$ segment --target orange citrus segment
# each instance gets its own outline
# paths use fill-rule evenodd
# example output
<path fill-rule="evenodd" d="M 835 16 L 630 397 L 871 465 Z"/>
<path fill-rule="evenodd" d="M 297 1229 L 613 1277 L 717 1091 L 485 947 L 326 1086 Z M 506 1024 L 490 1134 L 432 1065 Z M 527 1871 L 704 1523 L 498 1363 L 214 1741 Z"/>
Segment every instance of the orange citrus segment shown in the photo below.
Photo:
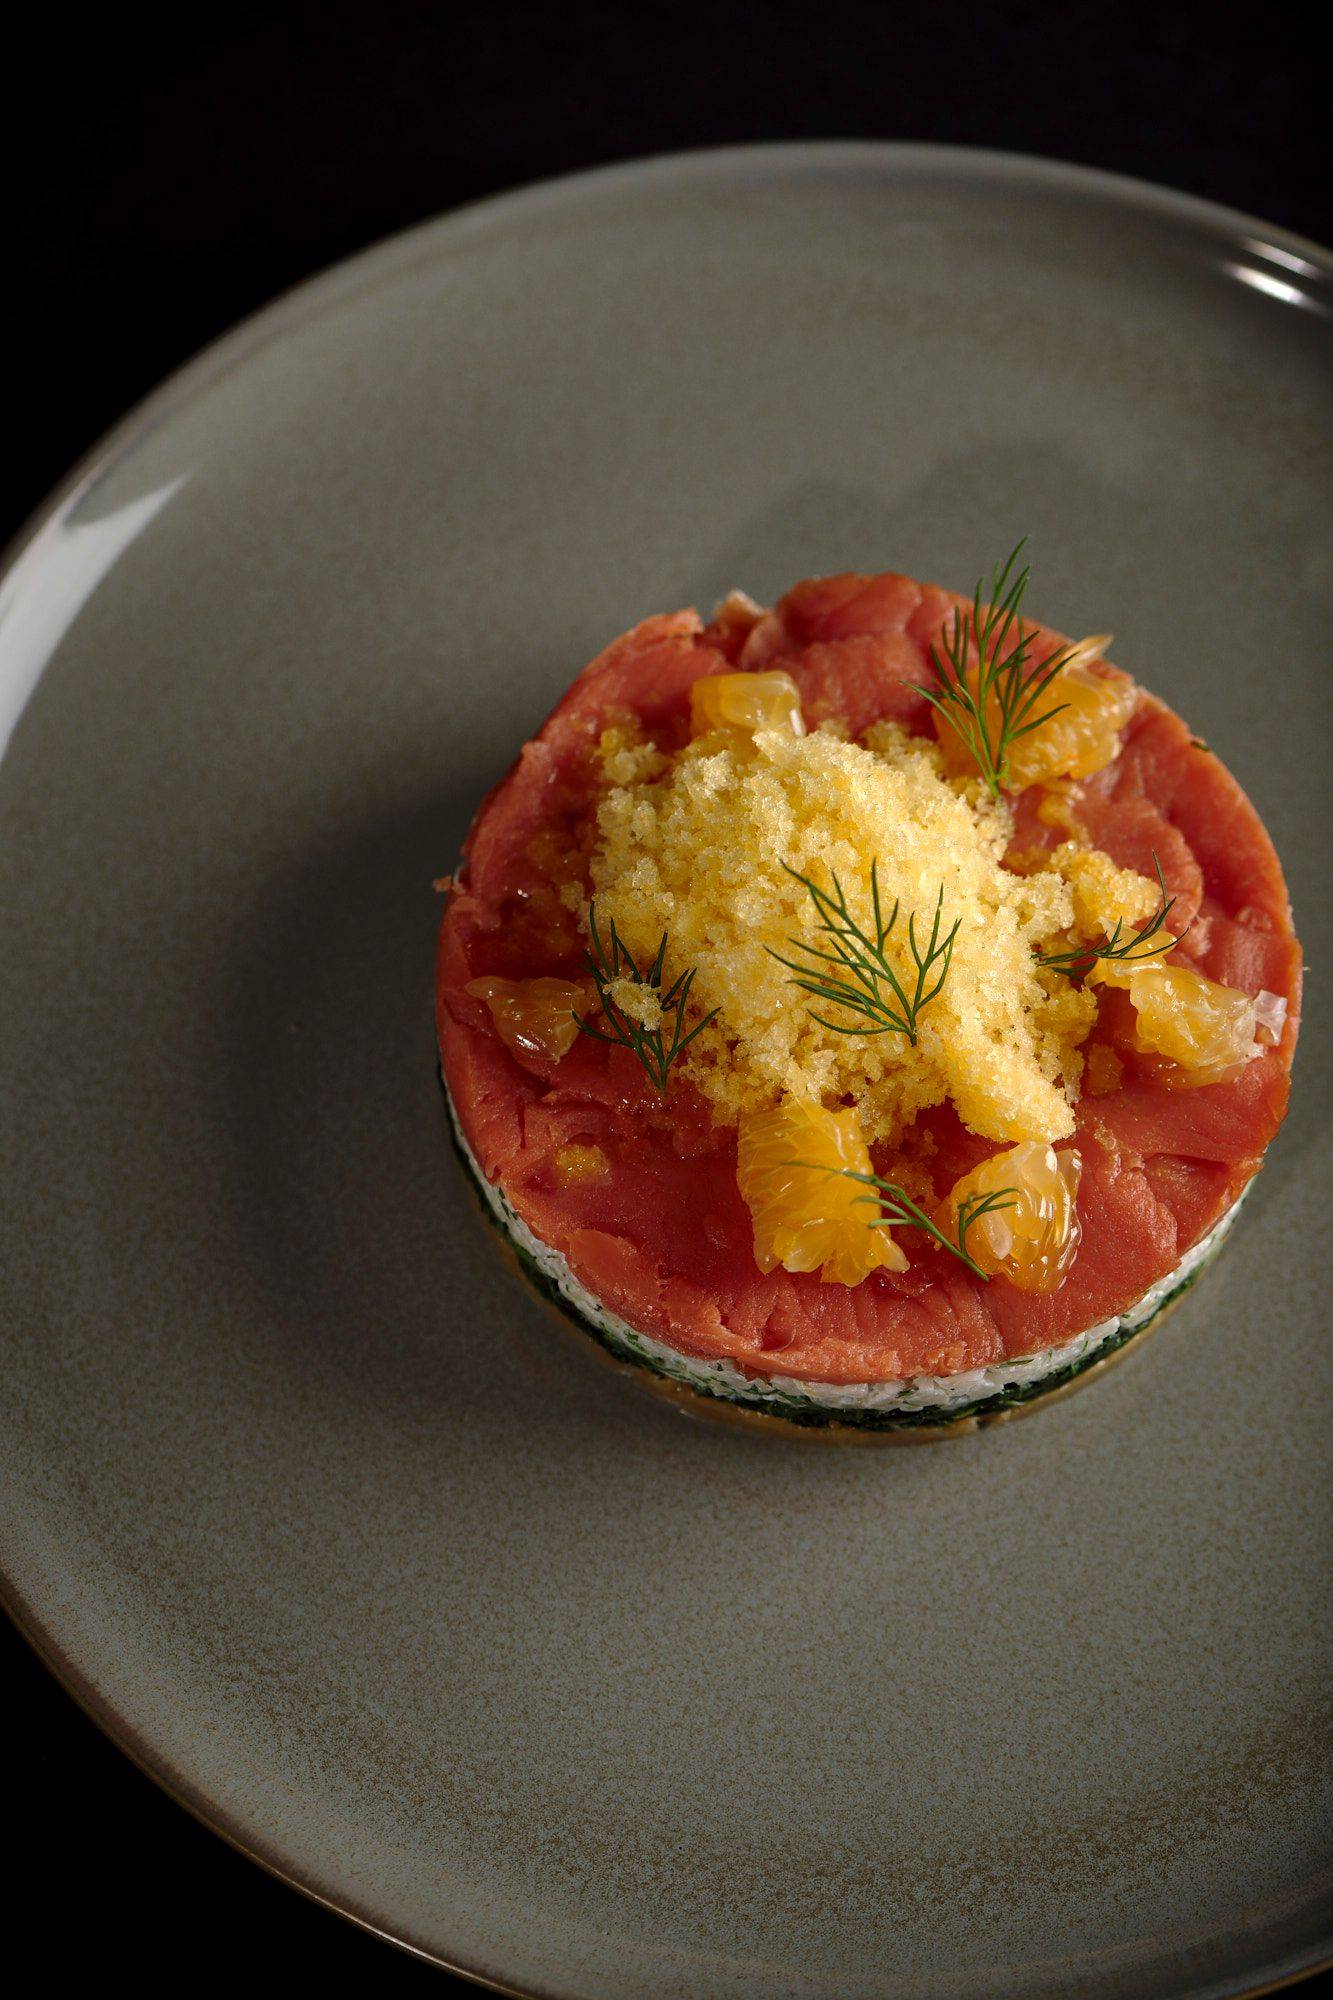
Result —
<path fill-rule="evenodd" d="M 856 1286 L 875 1269 L 905 1270 L 907 1259 L 886 1228 L 873 1226 L 880 1207 L 872 1189 L 846 1177 L 848 1172 L 870 1174 L 872 1166 L 855 1107 L 831 1113 L 812 1101 L 787 1098 L 774 1110 L 746 1113 L 739 1122 L 738 1183 L 753 1219 L 755 1259 L 765 1274 L 779 1265 L 790 1272 L 820 1271 L 823 1281 Z"/>
<path fill-rule="evenodd" d="M 533 1058 L 554 1062 L 570 1051 L 579 1033 L 573 1010 L 584 1011 L 588 995 L 583 985 L 551 977 L 517 980 L 487 976 L 469 980 L 464 991 L 486 1003 L 501 1041 L 522 1064 Z"/>
<path fill-rule="evenodd" d="M 984 1213 L 966 1230 L 966 1254 L 991 1277 L 1002 1277 L 1021 1292 L 1036 1293 L 1057 1290 L 1077 1252 L 1082 1230 L 1075 1203 L 1082 1169 L 1080 1155 L 1073 1149 L 1056 1150 L 1037 1141 L 1024 1141 L 987 1159 L 953 1186 L 945 1202 L 938 1225 L 957 1242 L 959 1211 L 968 1199 L 1013 1189 L 1011 1205 Z"/>
<path fill-rule="evenodd" d="M 1164 927 L 1159 927 L 1135 943 L 1136 932 L 1123 933 L 1119 944 L 1131 946 L 1127 955 L 1122 959 L 1099 958 L 1089 967 L 1086 977 L 1090 983 L 1129 990 L 1137 972 L 1162 968 L 1162 961 L 1178 942 L 1177 937 Z"/>
<path fill-rule="evenodd" d="M 1111 763 L 1120 750 L 1119 733 L 1133 712 L 1137 693 L 1126 677 L 1111 678 L 1092 672 L 1088 662 L 1098 657 L 1102 640 L 1086 640 L 1038 698 L 1028 719 L 1060 710 L 1008 745 L 1005 782 L 1010 790 L 1021 790 L 1032 784 L 1088 777 Z M 931 713 L 946 767 L 953 776 L 975 775 L 977 765 L 963 740 L 938 708 Z M 998 700 L 992 692 L 985 704 L 986 731 L 992 745 L 998 745 L 1002 718 Z M 967 679 L 975 695 L 977 683 L 974 667 Z"/>
<path fill-rule="evenodd" d="M 696 737 L 713 730 L 726 729 L 752 734 L 761 729 L 779 729 L 799 737 L 805 733 L 798 689 L 792 677 L 783 671 L 709 675 L 695 681 L 691 690 L 691 734 Z"/>
<path fill-rule="evenodd" d="M 1192 1082 L 1202 1084 L 1228 1077 L 1256 1051 L 1257 1002 L 1250 994 L 1219 984 L 1184 966 L 1151 966 L 1132 972 L 1127 984 L 1136 1015 L 1136 1040 L 1143 1050 L 1166 1057 L 1188 1071 Z"/>

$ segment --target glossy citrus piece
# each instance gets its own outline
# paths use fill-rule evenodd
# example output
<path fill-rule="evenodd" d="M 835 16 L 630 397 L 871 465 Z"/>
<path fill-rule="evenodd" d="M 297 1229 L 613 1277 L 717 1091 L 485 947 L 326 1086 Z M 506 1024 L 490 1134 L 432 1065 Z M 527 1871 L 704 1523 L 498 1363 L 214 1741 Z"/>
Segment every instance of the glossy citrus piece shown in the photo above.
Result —
<path fill-rule="evenodd" d="M 1006 755 L 1005 786 L 1015 792 L 1033 784 L 1088 777 L 1112 762 L 1120 749 L 1120 733 L 1132 714 L 1137 698 L 1133 684 L 1123 675 L 1113 678 L 1094 673 L 1090 665 L 1106 642 L 1104 638 L 1084 640 L 1036 702 L 1029 719 L 1059 708 L 1036 728 L 1010 742 Z M 946 767 L 954 775 L 975 775 L 978 766 L 963 740 L 938 708 L 931 713 Z M 992 745 L 999 742 L 1002 717 L 998 700 L 992 692 L 985 705 L 987 732 Z M 977 683 L 974 670 L 967 676 L 975 694 Z"/>
<path fill-rule="evenodd" d="M 467 982 L 466 994 L 485 1001 L 500 1039 L 520 1063 L 556 1061 L 571 1050 L 579 1032 L 573 1013 L 587 1008 L 588 992 L 581 984 L 551 977 L 516 980 L 487 975 Z"/>
<path fill-rule="evenodd" d="M 1059 779 L 1084 779 L 1109 765 L 1120 752 L 1120 733 L 1134 711 L 1137 697 L 1133 684 L 1123 677 L 1114 679 L 1093 673 L 1085 660 L 1074 660 L 1061 670 L 1037 705 L 1036 714 L 1056 705 L 1062 710 L 1011 746 L 1008 760 L 1011 789 L 1020 789 L 1033 783 Z"/>
<path fill-rule="evenodd" d="M 1258 1012 L 1256 999 L 1240 990 L 1222 985 L 1184 966 L 1158 966 L 1133 971 L 1127 983 L 1136 1014 L 1136 1040 L 1143 1050 L 1166 1057 L 1190 1073 L 1190 1081 L 1201 1084 L 1216 1081 L 1232 1074 L 1257 1051 Z"/>
<path fill-rule="evenodd" d="M 967 1228 L 964 1246 L 969 1257 L 989 1276 L 1005 1279 L 1018 1290 L 1032 1294 L 1057 1290 L 1077 1254 L 1082 1231 L 1076 1205 L 1081 1172 L 1081 1157 L 1075 1149 L 1056 1149 L 1036 1141 L 1024 1141 L 987 1159 L 953 1186 L 937 1221 L 946 1234 L 958 1242 L 959 1212 L 970 1199 L 1013 1189 L 1011 1205 L 983 1213 Z"/>
<path fill-rule="evenodd" d="M 776 671 L 724 674 L 696 679 L 691 690 L 691 734 L 696 737 L 718 728 L 752 734 L 761 729 L 779 729 L 799 737 L 805 734 L 799 694 L 795 681 L 786 672 Z"/>
<path fill-rule="evenodd" d="M 880 1206 L 872 1188 L 847 1177 L 848 1172 L 868 1174 L 873 1171 L 855 1107 L 831 1113 L 809 1100 L 786 1099 L 775 1109 L 741 1116 L 738 1145 L 738 1185 L 753 1217 L 755 1262 L 765 1274 L 779 1265 L 790 1272 L 820 1271 L 823 1281 L 855 1286 L 876 1269 L 904 1270 L 908 1261 L 886 1228 L 873 1226 Z"/>
<path fill-rule="evenodd" d="M 1178 937 L 1165 927 L 1159 927 L 1136 941 L 1137 930 L 1123 931 L 1120 942 L 1127 950 L 1124 958 L 1099 958 L 1089 967 L 1086 976 L 1089 983 L 1128 990 L 1137 972 L 1162 968 L 1164 958 L 1178 942 Z"/>

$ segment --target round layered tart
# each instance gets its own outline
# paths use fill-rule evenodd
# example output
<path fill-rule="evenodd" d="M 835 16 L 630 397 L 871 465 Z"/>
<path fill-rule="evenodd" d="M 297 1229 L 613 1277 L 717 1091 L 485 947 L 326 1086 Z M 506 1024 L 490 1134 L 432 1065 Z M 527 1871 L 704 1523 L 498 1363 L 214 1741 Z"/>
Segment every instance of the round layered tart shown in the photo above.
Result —
<path fill-rule="evenodd" d="M 1009 1414 L 1086 1376 L 1150 1326 L 1215 1254 L 1283 1116 L 1297 1028 L 1301 962 L 1278 858 L 1252 804 L 1203 740 L 1107 658 L 1107 637 L 1069 642 L 1025 616 L 1027 573 L 1013 556 L 968 600 L 891 572 L 802 582 L 768 611 L 736 592 L 705 623 L 692 610 L 647 619 L 591 662 L 479 811 L 449 891 L 438 957 L 437 1014 L 442 1070 L 458 1147 L 498 1229 L 544 1292 L 604 1346 L 685 1394 L 801 1428 L 939 1437 Z"/>

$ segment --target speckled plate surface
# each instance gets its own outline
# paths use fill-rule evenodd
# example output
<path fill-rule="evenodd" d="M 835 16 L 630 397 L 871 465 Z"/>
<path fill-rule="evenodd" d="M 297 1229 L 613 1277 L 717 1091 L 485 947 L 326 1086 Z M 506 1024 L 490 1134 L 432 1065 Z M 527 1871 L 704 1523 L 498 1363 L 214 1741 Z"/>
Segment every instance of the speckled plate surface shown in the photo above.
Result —
<path fill-rule="evenodd" d="M 573 2000 L 1018 2000 L 1239 1994 L 1328 1954 L 1329 1457 L 1326 847 L 1330 265 L 1320 252 L 1238 218 L 1125 182 L 985 155 L 841 145 L 674 159 L 535 189 L 402 237 L 286 299 L 178 376 L 100 451 L 32 533 L 0 587 L 0 674 L 11 737 L 0 771 L 0 984 L 4 1159 L 0 1556 L 14 1612 L 105 1725 L 210 1822 L 303 1887 L 421 1952 L 518 1990 Z M 1088 1392 L 1022 1423 L 923 1451 L 846 1452 L 756 1438 L 680 1416 L 588 1358 L 516 1284 L 478 1216 L 448 1145 L 431 1040 L 434 893 L 480 795 L 592 650 L 643 613 L 831 568 L 892 566 L 963 585 L 1024 530 L 1039 564 L 1033 610 L 1070 630 L 1114 628 L 1117 657 L 1193 721 L 1249 787 L 1283 852 L 1313 973 L 1292 1113 L 1226 1255 L 1159 1336 Z"/>

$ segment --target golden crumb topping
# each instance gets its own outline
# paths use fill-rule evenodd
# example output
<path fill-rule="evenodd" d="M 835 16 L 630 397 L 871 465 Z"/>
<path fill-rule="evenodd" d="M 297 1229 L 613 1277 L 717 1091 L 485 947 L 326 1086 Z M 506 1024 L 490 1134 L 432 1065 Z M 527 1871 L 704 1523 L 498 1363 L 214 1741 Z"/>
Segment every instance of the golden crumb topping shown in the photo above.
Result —
<path fill-rule="evenodd" d="M 1158 885 L 1140 873 L 1118 867 L 1105 852 L 1071 841 L 1062 843 L 1049 857 L 1049 866 L 1069 881 L 1074 901 L 1074 928 L 1086 939 L 1112 934 L 1118 925 L 1128 932 L 1142 923 L 1158 907 Z"/>
<path fill-rule="evenodd" d="M 977 779 L 948 778 L 937 746 L 884 722 L 858 744 L 827 728 L 802 737 L 782 728 L 708 731 L 668 758 L 617 742 L 607 745 L 590 876 L 599 926 L 612 925 L 641 964 L 649 963 L 666 933 L 665 980 L 694 967 L 691 1010 L 719 1012 L 680 1055 L 681 1066 L 725 1124 L 788 1099 L 856 1104 L 867 1142 L 896 1140 L 921 1110 L 950 1098 L 968 1127 L 995 1141 L 1052 1141 L 1072 1133 L 1083 1042 L 1095 1017 L 1096 996 L 1034 962 L 1044 943 L 1135 893 L 1121 870 L 1107 877 L 1071 845 L 1064 866 L 1021 875 L 1003 866 L 1012 815 Z M 908 1020 L 913 1032 L 848 1033 L 868 1017 L 797 985 L 790 963 L 818 972 L 831 940 L 811 885 L 831 895 L 835 878 L 851 920 L 877 942 L 908 998 L 923 988 L 913 941 L 923 947 L 940 910 L 940 941 L 956 926 L 942 984 Z M 881 941 L 871 891 L 872 867 L 877 874 L 883 920 L 896 902 L 901 914 Z"/>

